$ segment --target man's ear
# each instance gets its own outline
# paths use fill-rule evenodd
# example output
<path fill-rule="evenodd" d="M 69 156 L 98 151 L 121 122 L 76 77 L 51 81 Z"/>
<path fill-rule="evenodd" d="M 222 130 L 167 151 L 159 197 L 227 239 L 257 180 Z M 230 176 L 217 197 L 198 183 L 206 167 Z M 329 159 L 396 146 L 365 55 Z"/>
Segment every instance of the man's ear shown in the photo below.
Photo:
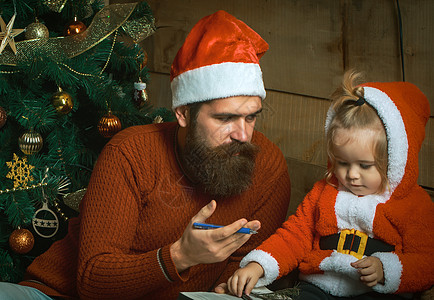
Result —
<path fill-rule="evenodd" d="M 178 124 L 182 127 L 187 127 L 187 126 L 189 122 L 189 110 L 187 106 L 185 105 L 181 105 L 183 106 L 176 107 L 175 110 L 175 114 L 178 121 Z"/>

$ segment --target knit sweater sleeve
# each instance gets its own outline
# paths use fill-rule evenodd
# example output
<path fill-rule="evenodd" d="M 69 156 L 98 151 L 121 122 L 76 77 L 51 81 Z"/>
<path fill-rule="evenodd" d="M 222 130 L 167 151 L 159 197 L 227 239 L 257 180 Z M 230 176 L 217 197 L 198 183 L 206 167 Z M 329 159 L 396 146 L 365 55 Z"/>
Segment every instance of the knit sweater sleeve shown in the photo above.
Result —
<path fill-rule="evenodd" d="M 136 180 L 140 180 L 134 173 L 130 162 L 125 155 L 114 146 L 109 145 L 102 152 L 94 169 L 85 199 L 81 208 L 81 217 L 77 282 L 77 289 L 81 299 L 127 299 L 136 298 L 159 288 L 163 283 L 167 283 L 167 274 L 162 273 L 161 262 L 170 260 L 169 245 L 159 249 L 154 249 L 148 252 L 133 252 L 131 248 L 135 234 L 140 209 L 139 205 L 141 196 Z M 171 270 L 172 274 L 177 271 Z"/>

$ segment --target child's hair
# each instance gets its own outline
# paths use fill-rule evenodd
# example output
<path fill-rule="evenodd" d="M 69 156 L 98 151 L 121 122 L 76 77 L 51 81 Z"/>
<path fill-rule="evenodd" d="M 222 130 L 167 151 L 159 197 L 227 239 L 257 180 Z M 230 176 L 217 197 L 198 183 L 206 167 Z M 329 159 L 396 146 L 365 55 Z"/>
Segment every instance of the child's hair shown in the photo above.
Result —
<path fill-rule="evenodd" d="M 331 96 L 332 101 L 332 108 L 335 113 L 328 127 L 326 138 L 327 142 L 327 152 L 330 164 L 326 173 L 326 181 L 332 185 L 331 181 L 336 165 L 336 161 L 333 149 L 335 145 L 335 137 L 337 129 L 370 129 L 378 132 L 375 136 L 373 148 L 373 153 L 375 161 L 375 166 L 378 170 L 382 181 L 379 189 L 376 193 L 380 194 L 384 192 L 388 186 L 387 171 L 388 158 L 387 143 L 387 139 L 384 127 L 382 122 L 378 116 L 376 110 L 364 100 L 364 88 L 359 85 L 363 76 L 351 69 L 344 74 L 342 86 L 337 89 Z"/>

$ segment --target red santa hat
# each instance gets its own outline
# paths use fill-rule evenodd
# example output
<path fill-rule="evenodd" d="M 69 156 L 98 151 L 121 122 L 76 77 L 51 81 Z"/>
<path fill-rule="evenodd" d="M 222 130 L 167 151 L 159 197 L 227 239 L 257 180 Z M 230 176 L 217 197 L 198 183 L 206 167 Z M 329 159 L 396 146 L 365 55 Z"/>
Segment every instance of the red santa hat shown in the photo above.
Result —
<path fill-rule="evenodd" d="M 171 68 L 171 74 L 172 104 L 173 108 L 188 104 L 235 96 L 258 96 L 264 99 L 266 95 L 262 77 L 262 72 L 259 65 L 259 60 L 268 49 L 268 44 L 254 31 L 244 23 L 225 11 L 219 11 L 200 20 L 193 28 L 187 37 L 183 45 L 178 51 Z"/>

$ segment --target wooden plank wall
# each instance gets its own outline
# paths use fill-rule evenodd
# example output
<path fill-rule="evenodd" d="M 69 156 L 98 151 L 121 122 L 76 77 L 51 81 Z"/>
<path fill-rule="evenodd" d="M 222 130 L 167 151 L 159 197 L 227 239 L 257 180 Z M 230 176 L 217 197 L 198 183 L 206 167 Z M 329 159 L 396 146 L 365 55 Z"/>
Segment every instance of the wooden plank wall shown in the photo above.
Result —
<path fill-rule="evenodd" d="M 157 32 L 142 44 L 147 52 L 151 78 L 148 88 L 149 100 L 156 106 L 172 107 L 169 77 L 170 66 L 175 55 L 190 30 L 199 19 L 220 9 L 225 10 L 245 22 L 262 36 L 270 44 L 270 49 L 261 60 L 267 94 L 263 114 L 258 122 L 258 128 L 280 147 L 287 159 L 293 187 L 290 214 L 317 179 L 322 177 L 326 163 L 323 139 L 323 127 L 329 103 L 327 99 L 339 83 L 345 68 L 355 68 L 366 73 L 367 81 L 395 81 L 404 79 L 419 86 L 429 99 L 432 107 L 431 116 L 434 112 L 434 1 L 427 0 L 400 0 L 401 26 L 398 17 L 397 0 L 366 0 L 362 1 L 340 0 L 189 0 L 182 1 L 169 0 L 148 0 L 156 18 Z M 420 156 L 420 171 L 419 184 L 434 189 L 434 121 L 430 118 Z M 402 36 L 403 68 L 401 64 L 400 35 Z"/>

